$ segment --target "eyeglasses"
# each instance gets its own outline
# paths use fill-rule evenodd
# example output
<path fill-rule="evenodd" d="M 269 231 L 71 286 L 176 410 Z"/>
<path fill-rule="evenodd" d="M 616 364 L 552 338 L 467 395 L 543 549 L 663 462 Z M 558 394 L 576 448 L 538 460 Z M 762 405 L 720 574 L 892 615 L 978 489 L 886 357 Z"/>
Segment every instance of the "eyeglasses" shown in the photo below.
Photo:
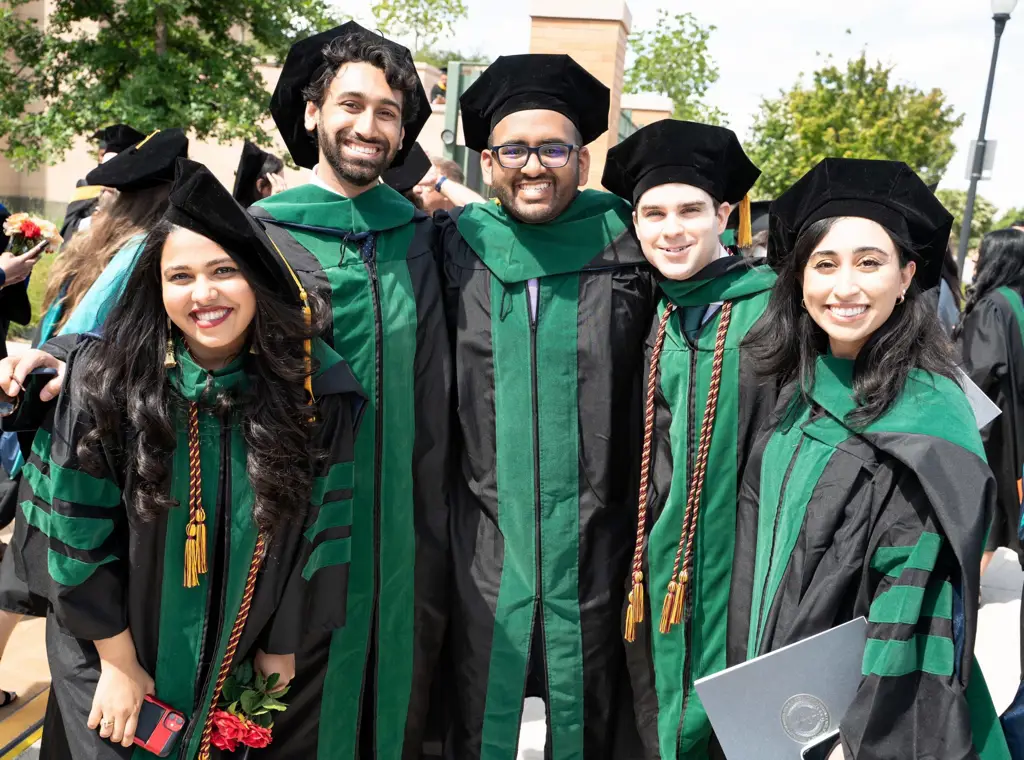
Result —
<path fill-rule="evenodd" d="M 501 166 L 508 169 L 520 169 L 525 167 L 529 162 L 531 155 L 537 155 L 540 164 L 546 168 L 556 169 L 566 166 L 573 151 L 581 147 L 573 144 L 561 143 L 547 143 L 536 147 L 531 147 L 519 144 L 509 144 L 494 146 L 490 148 Z"/>

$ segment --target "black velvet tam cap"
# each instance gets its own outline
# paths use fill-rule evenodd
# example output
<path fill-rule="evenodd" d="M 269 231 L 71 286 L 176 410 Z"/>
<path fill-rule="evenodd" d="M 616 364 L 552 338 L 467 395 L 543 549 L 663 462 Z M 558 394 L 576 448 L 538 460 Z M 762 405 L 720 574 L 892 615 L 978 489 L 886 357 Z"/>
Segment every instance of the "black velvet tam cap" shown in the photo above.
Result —
<path fill-rule="evenodd" d="M 89 172 L 86 177 L 87 184 L 112 188 L 121 191 L 133 191 L 146 189 L 174 181 L 176 160 L 187 156 L 189 142 L 183 130 L 174 128 L 156 132 Z"/>
<path fill-rule="evenodd" d="M 382 181 L 398 192 L 404 194 L 417 185 L 429 171 L 432 165 L 430 159 L 418 143 L 414 143 L 411 148 L 409 154 L 404 163 L 400 166 L 391 168 L 382 174 Z"/>
<path fill-rule="evenodd" d="M 479 151 L 489 148 L 488 139 L 494 127 L 508 115 L 525 110 L 551 110 L 566 116 L 581 133 L 583 145 L 587 145 L 607 131 L 610 105 L 610 90 L 568 55 L 546 54 L 500 55 L 460 97 L 463 128 L 466 144 L 471 149 Z"/>
<path fill-rule="evenodd" d="M 261 198 L 257 196 L 256 183 L 266 161 L 271 155 L 249 141 L 245 141 L 235 176 L 235 181 L 232 195 L 237 202 L 246 208 Z"/>
<path fill-rule="evenodd" d="M 92 135 L 92 139 L 98 141 L 101 149 L 111 153 L 120 153 L 145 139 L 146 135 L 125 124 L 117 124 L 109 126 L 97 131 Z"/>
<path fill-rule="evenodd" d="M 250 215 L 204 165 L 187 159 L 177 161 L 175 181 L 169 197 L 169 206 L 163 217 L 174 225 L 186 228 L 215 242 L 229 253 L 247 277 L 254 278 L 292 302 L 302 305 L 305 295 L 292 270 L 266 233 L 261 223 Z"/>
<path fill-rule="evenodd" d="M 917 281 L 925 290 L 938 284 L 954 218 L 914 171 L 903 162 L 878 160 L 827 158 L 814 167 L 772 204 L 768 253 L 769 263 L 776 265 L 792 252 L 799 235 L 813 223 L 827 218 L 850 217 L 865 218 L 876 222 L 911 246 L 910 254 L 918 261 Z"/>
<path fill-rule="evenodd" d="M 685 184 L 703 189 L 718 202 L 736 203 L 744 197 L 760 176 L 760 171 L 748 158 L 734 132 L 726 128 L 691 122 L 668 119 L 659 121 L 642 128 L 609 151 L 602 182 L 609 191 L 635 204 L 648 189 L 666 184 Z"/>
<path fill-rule="evenodd" d="M 315 134 L 306 130 L 304 121 L 306 102 L 303 91 L 322 71 L 327 64 L 322 51 L 338 38 L 356 37 L 385 43 L 409 69 L 415 71 L 412 55 L 407 48 L 386 39 L 378 33 L 365 29 L 353 20 L 342 25 L 299 41 L 290 48 L 271 100 L 270 111 L 295 163 L 304 168 L 313 168 L 318 162 L 319 156 Z M 404 137 L 402 146 L 391 165 L 395 167 L 402 165 L 431 113 L 430 104 L 421 82 L 417 82 L 416 107 L 403 104 Z M 412 120 L 407 119 L 414 109 L 416 114 Z"/>

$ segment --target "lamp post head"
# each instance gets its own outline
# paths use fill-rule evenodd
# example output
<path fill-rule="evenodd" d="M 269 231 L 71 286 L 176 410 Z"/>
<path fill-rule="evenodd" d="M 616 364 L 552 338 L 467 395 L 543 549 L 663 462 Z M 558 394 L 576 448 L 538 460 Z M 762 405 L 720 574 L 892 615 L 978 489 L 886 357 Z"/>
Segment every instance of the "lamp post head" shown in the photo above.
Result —
<path fill-rule="evenodd" d="M 991 0 L 992 11 L 995 17 L 1009 18 L 1009 17 L 1017 6 L 1018 0 Z"/>

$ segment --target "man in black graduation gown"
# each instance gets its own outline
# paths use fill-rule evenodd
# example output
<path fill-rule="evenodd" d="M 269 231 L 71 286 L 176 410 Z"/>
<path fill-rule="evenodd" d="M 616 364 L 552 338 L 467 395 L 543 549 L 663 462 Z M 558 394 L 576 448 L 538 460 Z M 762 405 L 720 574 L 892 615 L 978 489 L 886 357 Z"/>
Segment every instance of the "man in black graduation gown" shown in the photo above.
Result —
<path fill-rule="evenodd" d="M 66 244 L 95 210 L 103 190 L 102 186 L 90 185 L 84 180 L 80 180 L 65 212 L 64 219 L 60 232 Z M 101 165 L 123 151 L 145 139 L 146 135 L 125 124 L 116 124 L 97 131 L 92 135 L 92 139 L 98 141 L 98 161 Z"/>
<path fill-rule="evenodd" d="M 623 757 L 613 753 L 624 669 L 620 622 L 631 531 L 635 517 L 640 375 L 644 339 L 653 311 L 653 277 L 629 228 L 630 206 L 612 194 L 578 188 L 589 180 L 590 156 L 586 145 L 607 131 L 609 90 L 566 55 L 501 56 L 460 99 L 467 147 L 480 151 L 483 175 L 499 202 L 473 204 L 438 217 L 444 248 L 446 303 L 456 362 L 457 414 L 453 469 L 451 535 L 456 597 L 450 631 L 455 716 L 448 755 L 458 760 L 512 760 L 516 755 L 524 696 L 542 696 L 548 714 L 547 756 L 554 759 Z"/>
<path fill-rule="evenodd" d="M 298 656 L 298 673 L 288 699 L 291 708 L 276 722 L 274 743 L 257 756 L 330 760 L 404 760 L 420 757 L 427 728 L 430 690 L 445 630 L 448 588 L 446 471 L 448 448 L 450 360 L 435 253 L 436 235 L 432 220 L 379 178 L 386 167 L 402 167 L 431 111 L 408 50 L 352 22 L 297 43 L 290 51 L 271 103 L 271 112 L 296 164 L 314 170 L 313 182 L 265 198 L 251 207 L 307 286 L 330 300 L 332 320 L 323 338 L 347 361 L 370 399 L 356 444 L 352 557 L 345 628 L 310 642 Z"/>

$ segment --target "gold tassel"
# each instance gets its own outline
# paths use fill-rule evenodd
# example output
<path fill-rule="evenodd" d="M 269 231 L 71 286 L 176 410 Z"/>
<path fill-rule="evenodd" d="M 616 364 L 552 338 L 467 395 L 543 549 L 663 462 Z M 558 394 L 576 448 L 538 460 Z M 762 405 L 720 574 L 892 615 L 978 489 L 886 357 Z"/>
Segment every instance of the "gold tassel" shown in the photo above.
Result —
<path fill-rule="evenodd" d="M 684 604 L 686 585 L 688 581 L 688 573 L 684 570 L 679 573 L 679 581 L 678 590 L 675 597 L 672 609 L 671 618 L 672 624 L 677 625 L 681 623 L 682 617 L 682 612 Z"/>
<path fill-rule="evenodd" d="M 186 527 L 184 570 L 184 587 L 193 588 L 199 585 L 199 576 L 208 572 L 206 549 L 207 541 L 207 532 L 205 522 L 205 511 L 202 506 L 202 493 L 198 410 L 198 404 L 194 402 L 189 404 L 188 435 L 189 457 L 189 521 Z"/>
<path fill-rule="evenodd" d="M 737 233 L 737 246 L 740 248 L 746 248 L 752 245 L 752 240 L 751 202 L 749 192 L 741 201 L 739 207 L 739 221 Z"/>
<path fill-rule="evenodd" d="M 633 584 L 632 589 L 628 597 L 629 603 L 626 618 L 625 640 L 631 643 L 635 641 L 635 637 L 636 625 L 644 621 L 644 607 L 643 576 L 641 572 L 635 572 L 633 575 Z"/>
<path fill-rule="evenodd" d="M 672 624 L 672 615 L 678 594 L 678 585 L 674 580 L 669 582 L 668 586 L 668 590 L 664 600 L 659 629 L 661 633 L 666 634 L 670 632 Z"/>

